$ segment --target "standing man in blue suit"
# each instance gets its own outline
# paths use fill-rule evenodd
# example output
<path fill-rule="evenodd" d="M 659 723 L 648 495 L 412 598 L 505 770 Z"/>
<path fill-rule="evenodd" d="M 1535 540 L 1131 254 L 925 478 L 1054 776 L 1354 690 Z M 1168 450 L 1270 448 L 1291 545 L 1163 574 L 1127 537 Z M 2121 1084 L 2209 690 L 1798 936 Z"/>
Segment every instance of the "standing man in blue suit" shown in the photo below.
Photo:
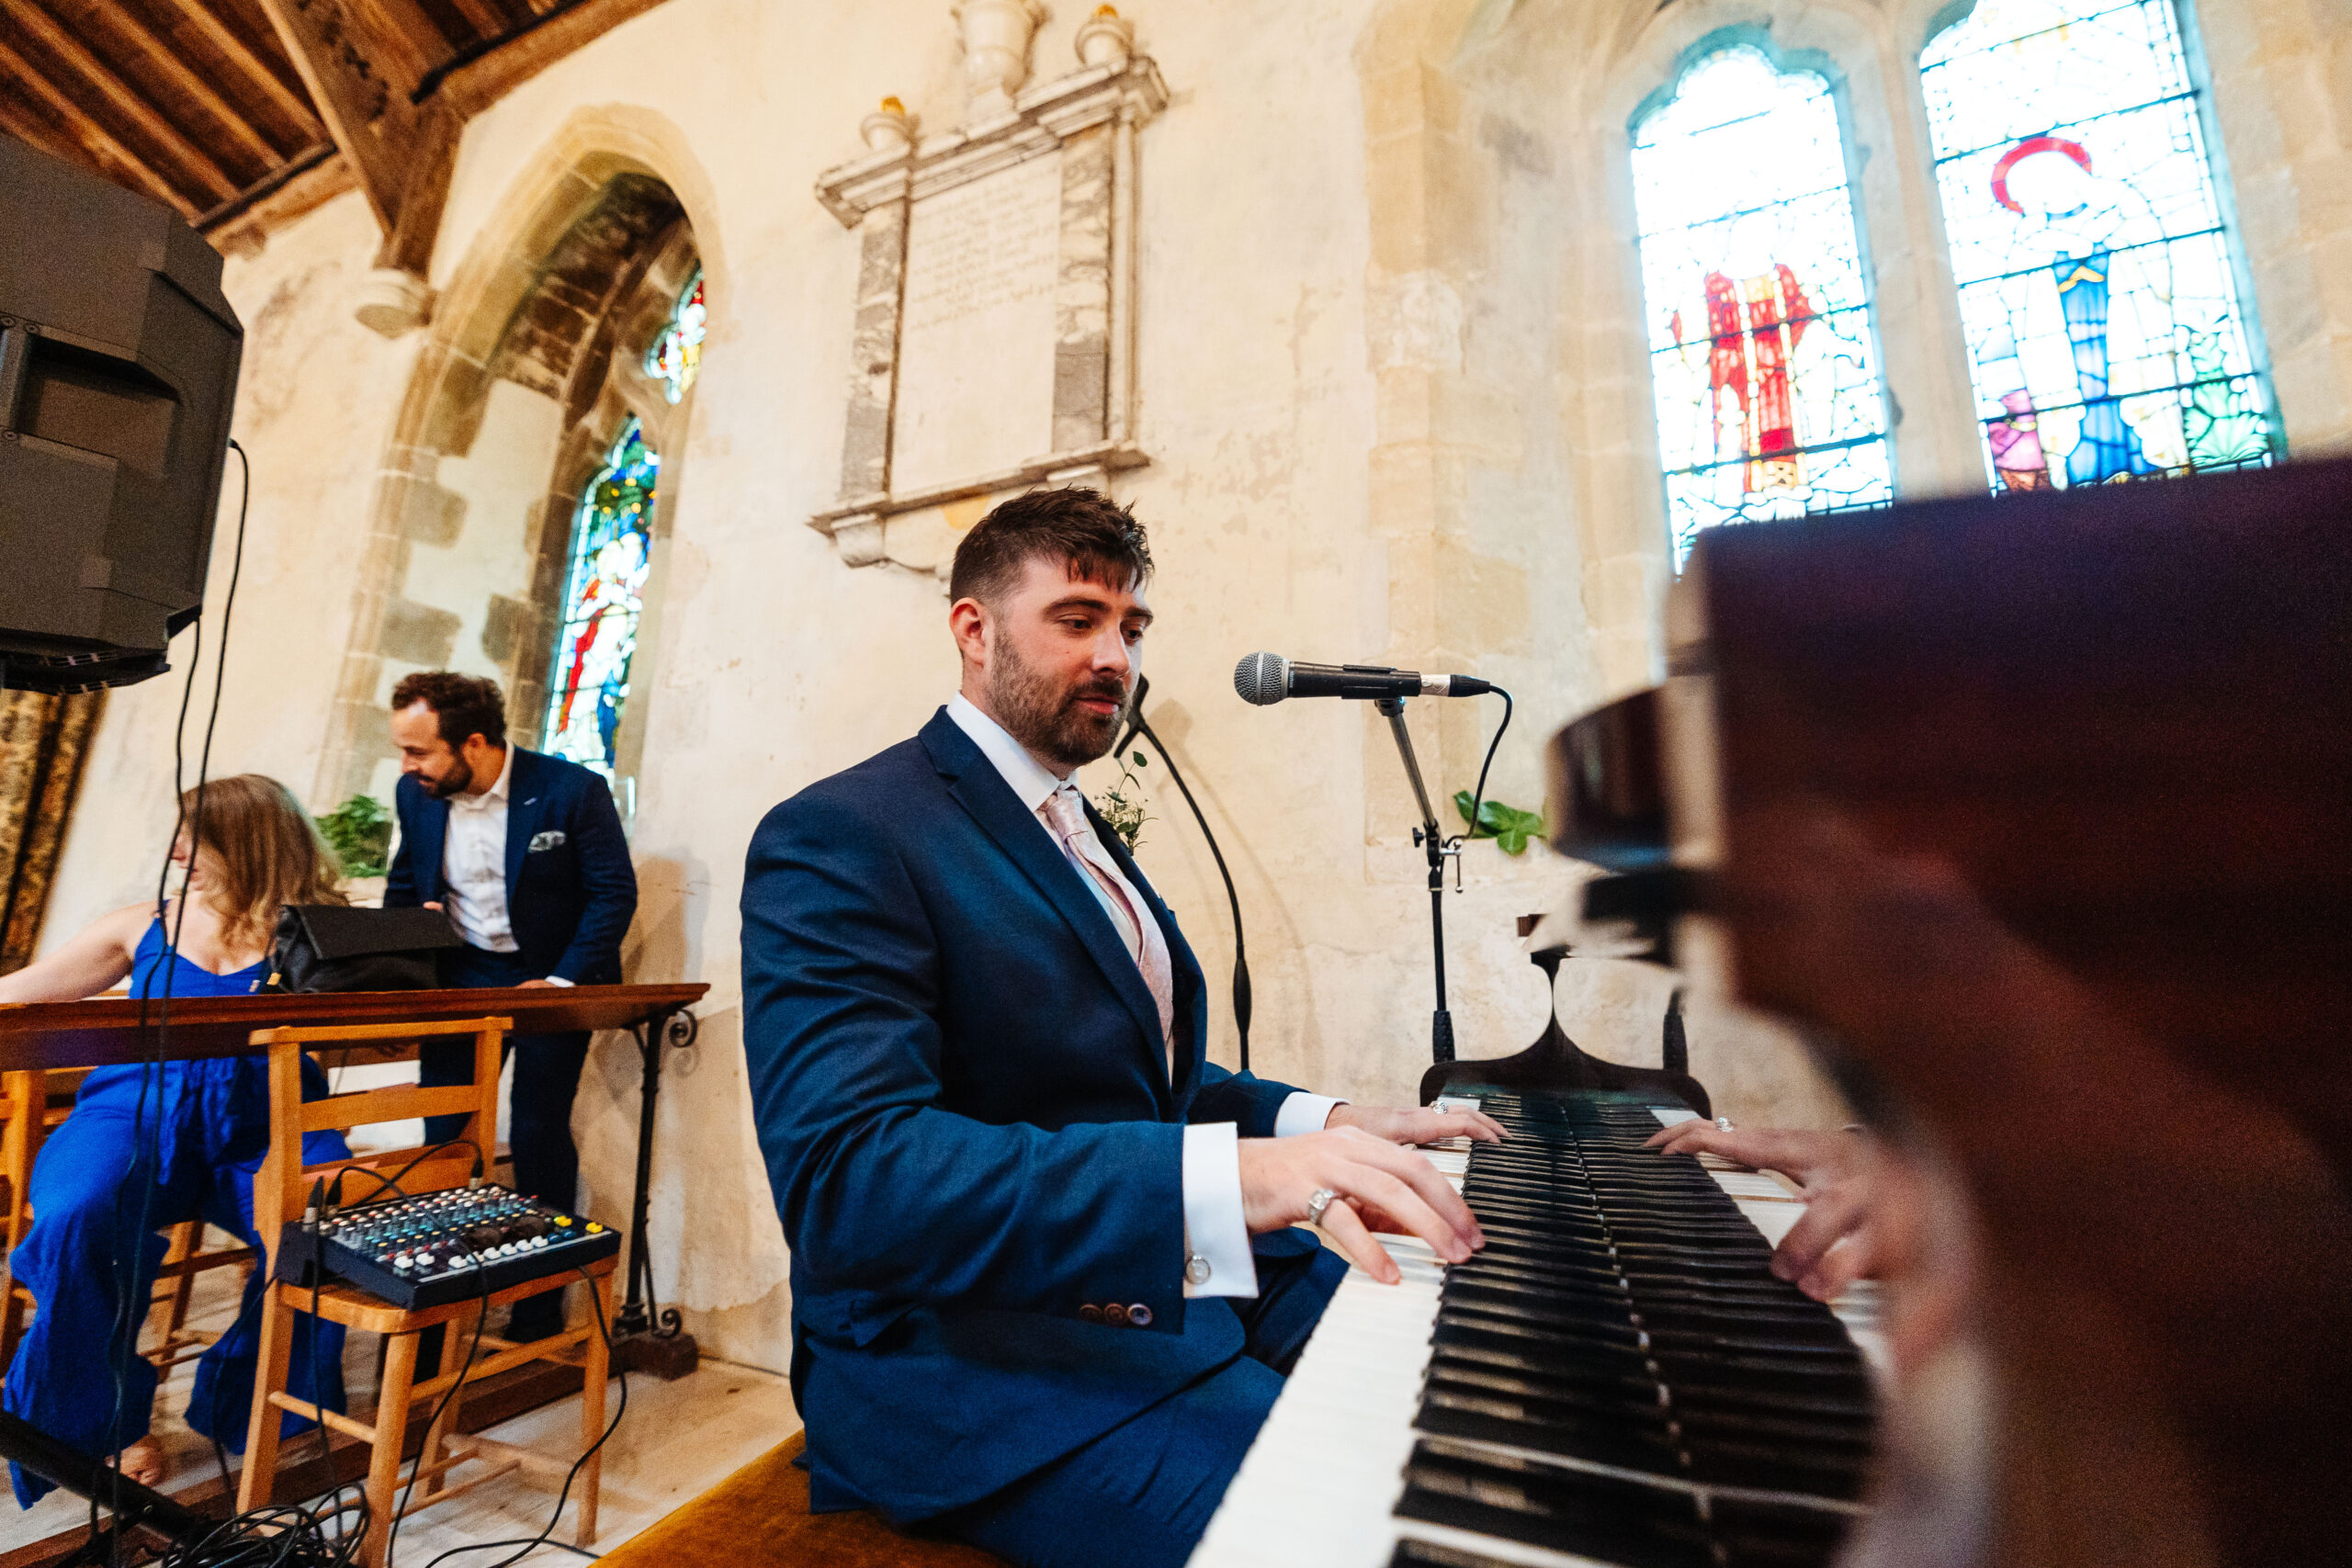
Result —
<path fill-rule="evenodd" d="M 446 909 L 465 945 L 444 953 L 441 981 L 450 987 L 535 987 L 617 983 L 621 977 L 619 950 L 638 900 L 633 865 L 609 787 L 601 775 L 573 762 L 507 745 L 503 695 L 495 682 L 436 670 L 407 675 L 394 688 L 390 728 L 402 767 L 396 795 L 401 843 L 388 879 L 384 904 Z M 518 1190 L 567 1212 L 577 1204 L 578 1161 L 570 1114 L 591 1037 L 576 1032 L 510 1037 L 514 1070 L 507 1129 Z M 542 1338 L 563 1328 L 562 1292 L 550 1292 L 514 1305 L 506 1336 L 518 1341 Z M 421 1051 L 421 1081 L 428 1086 L 470 1082 L 471 1048 L 461 1042 L 427 1044 Z M 456 1135 L 463 1117 L 429 1118 L 428 1142 Z"/>
<path fill-rule="evenodd" d="M 1309 1221 L 1378 1280 L 1398 1275 L 1369 1228 L 1408 1229 L 1455 1261 L 1484 1241 L 1461 1199 L 1408 1143 L 1501 1134 L 1484 1116 L 1354 1107 L 1209 1064 L 1204 977 L 1169 909 L 1069 776 L 1108 751 L 1137 681 L 1150 561 L 1142 526 L 1098 492 L 1065 489 L 1008 501 L 969 532 L 953 565 L 949 625 L 962 659 L 961 690 L 917 735 L 772 810 L 752 839 L 742 900 L 746 1043 L 759 1135 L 792 1254 L 795 1392 L 806 1424 L 815 1507 L 873 1506 L 1038 1568 L 1176 1568 L 1191 1551 L 1344 1270 L 1298 1225 Z"/>

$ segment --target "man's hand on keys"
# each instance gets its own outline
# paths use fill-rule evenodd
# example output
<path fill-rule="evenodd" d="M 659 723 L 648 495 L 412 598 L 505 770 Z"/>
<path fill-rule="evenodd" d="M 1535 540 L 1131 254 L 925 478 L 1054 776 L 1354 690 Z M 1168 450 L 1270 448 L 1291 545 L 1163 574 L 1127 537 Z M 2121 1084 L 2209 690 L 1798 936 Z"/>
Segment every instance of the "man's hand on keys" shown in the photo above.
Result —
<path fill-rule="evenodd" d="M 1442 1111 L 1430 1108 L 1394 1109 L 1342 1103 L 1335 1107 L 1326 1120 L 1327 1130 L 1352 1126 L 1381 1138 L 1399 1145 L 1425 1145 L 1464 1136 L 1476 1141 L 1498 1142 L 1508 1137 L 1502 1126 L 1480 1111 Z"/>
<path fill-rule="evenodd" d="M 1422 1155 L 1356 1127 L 1344 1125 L 1324 1132 L 1278 1139 L 1244 1139 L 1238 1146 L 1245 1223 L 1251 1235 L 1263 1234 L 1308 1221 L 1314 1196 L 1324 1190 L 1333 1194 L 1320 1218 L 1321 1228 L 1340 1251 L 1373 1278 L 1385 1283 L 1397 1283 L 1401 1271 L 1371 1234 L 1376 1229 L 1417 1235 L 1447 1262 L 1464 1262 L 1486 1239 L 1461 1197 Z M 1465 1129 L 1436 1133 L 1436 1136 L 1479 1135 Z"/>

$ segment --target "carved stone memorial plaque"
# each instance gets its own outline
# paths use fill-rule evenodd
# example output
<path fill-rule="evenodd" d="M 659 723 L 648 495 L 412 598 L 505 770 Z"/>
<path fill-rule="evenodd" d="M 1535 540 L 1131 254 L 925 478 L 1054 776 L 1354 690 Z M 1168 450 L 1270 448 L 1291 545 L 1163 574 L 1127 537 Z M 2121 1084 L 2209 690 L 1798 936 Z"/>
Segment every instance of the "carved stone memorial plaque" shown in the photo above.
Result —
<path fill-rule="evenodd" d="M 975 92 L 972 121 L 957 130 L 918 138 L 913 118 L 892 98 L 863 126 L 869 153 L 825 173 L 819 197 L 860 240 L 859 269 L 838 504 L 809 518 L 852 566 L 890 561 L 920 571 L 943 572 L 956 538 L 996 499 L 1046 482 L 1094 482 L 1148 461 L 1134 439 L 1134 224 L 1137 130 L 1168 102 L 1154 62 L 1132 52 L 1133 28 L 1100 13 L 1079 34 L 1081 70 L 1022 91 L 1010 46 L 971 55 L 988 70 L 989 92 Z M 958 14 L 968 32 L 982 21 L 1001 30 L 1043 13 L 1016 0 L 967 0 Z"/>
<path fill-rule="evenodd" d="M 891 443 L 892 490 L 915 493 L 1051 452 L 1062 157 L 1052 152 L 915 201 L 910 212 L 898 357 L 899 376 Z"/>

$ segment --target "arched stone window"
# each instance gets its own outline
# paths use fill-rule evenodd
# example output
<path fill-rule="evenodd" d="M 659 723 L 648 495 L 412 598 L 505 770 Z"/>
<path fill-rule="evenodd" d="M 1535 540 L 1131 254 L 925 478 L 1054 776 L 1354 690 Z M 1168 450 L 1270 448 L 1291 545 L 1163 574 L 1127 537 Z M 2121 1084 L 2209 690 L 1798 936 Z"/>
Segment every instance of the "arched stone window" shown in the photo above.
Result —
<path fill-rule="evenodd" d="M 1645 304 L 1669 528 L 1678 566 L 1700 531 L 1723 524 L 1884 505 L 1894 498 L 1886 400 L 1838 107 L 1829 80 L 1817 70 L 1780 64 L 1760 43 L 1736 36 L 1701 44 L 1671 85 L 1645 104 L 1632 121 L 1632 166 Z"/>
<path fill-rule="evenodd" d="M 328 800 L 363 792 L 389 800 L 396 767 L 384 731 L 390 686 L 412 669 L 445 666 L 496 677 L 507 690 L 509 731 L 520 744 L 583 761 L 610 778 L 626 819 L 634 815 L 677 483 L 701 362 L 707 299 L 696 240 L 675 192 L 651 172 L 608 154 L 591 154 L 567 165 L 552 158 L 451 282 L 421 358 L 376 498 L 376 529 L 317 793 Z"/>
<path fill-rule="evenodd" d="M 1965 17 L 1934 35 L 1922 52 L 1920 79 L 1990 480 L 1998 491 L 2054 488 L 2267 462 L 2280 442 L 2223 201 L 2208 152 L 2211 139 L 2174 0 L 1980 0 Z"/>

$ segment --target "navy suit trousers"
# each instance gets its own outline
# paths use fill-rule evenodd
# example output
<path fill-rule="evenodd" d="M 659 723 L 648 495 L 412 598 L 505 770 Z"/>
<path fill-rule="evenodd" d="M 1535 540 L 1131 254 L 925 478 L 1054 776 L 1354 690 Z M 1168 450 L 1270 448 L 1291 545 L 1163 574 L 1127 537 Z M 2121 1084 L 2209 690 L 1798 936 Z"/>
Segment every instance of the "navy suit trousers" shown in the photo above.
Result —
<path fill-rule="evenodd" d="M 503 1126 L 512 1152 L 516 1188 L 524 1193 L 570 1213 L 578 1199 L 578 1157 L 571 1129 L 571 1108 L 591 1038 L 584 1032 L 510 1035 L 504 1050 L 515 1061 L 510 1104 Z M 512 987 L 540 976 L 530 972 L 520 956 L 464 946 L 442 953 L 442 984 L 455 987 Z M 473 1044 L 461 1041 L 428 1043 L 420 1048 L 420 1082 L 427 1087 L 470 1083 Z M 457 1136 L 465 1118 L 450 1115 L 426 1119 L 427 1144 Z"/>
<path fill-rule="evenodd" d="M 989 1497 L 925 1524 L 924 1530 L 975 1543 L 1024 1568 L 1181 1568 L 1194 1549 L 1347 1268 L 1340 1254 L 1321 1248 L 1303 1256 L 1256 1258 L 1261 1294 L 1254 1300 L 1233 1300 L 1246 1333 L 1243 1353 L 1061 1460 Z M 1213 1302 L 1196 1301 L 1189 1310 L 1212 1309 Z"/>

